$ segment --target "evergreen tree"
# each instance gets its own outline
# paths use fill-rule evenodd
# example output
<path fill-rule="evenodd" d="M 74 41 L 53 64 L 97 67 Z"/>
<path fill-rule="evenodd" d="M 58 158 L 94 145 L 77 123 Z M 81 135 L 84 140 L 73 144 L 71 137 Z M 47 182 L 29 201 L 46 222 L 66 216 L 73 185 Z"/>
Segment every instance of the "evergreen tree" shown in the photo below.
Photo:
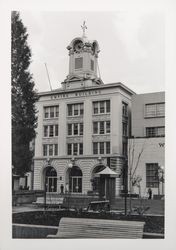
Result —
<path fill-rule="evenodd" d="M 27 30 L 24 26 L 21 20 L 18 12 L 14 11 L 13 10 L 11 18 L 11 74 L 12 114 L 12 164 L 14 167 L 14 172 L 22 176 L 28 171 L 30 170 L 32 162 L 33 153 L 30 149 L 29 145 L 31 141 L 35 138 L 35 129 L 37 125 L 37 118 L 35 104 L 38 98 L 36 91 L 34 89 L 34 82 L 32 76 L 29 71 L 29 66 L 31 62 L 31 51 L 27 43 L 28 33 L 27 35 Z"/>

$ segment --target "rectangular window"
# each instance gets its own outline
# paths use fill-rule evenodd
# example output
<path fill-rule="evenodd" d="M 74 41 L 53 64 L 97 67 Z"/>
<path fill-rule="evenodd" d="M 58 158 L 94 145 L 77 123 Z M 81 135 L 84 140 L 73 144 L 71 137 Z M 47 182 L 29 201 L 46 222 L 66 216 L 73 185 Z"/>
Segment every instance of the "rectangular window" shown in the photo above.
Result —
<path fill-rule="evenodd" d="M 104 121 L 101 121 L 100 124 L 100 134 L 104 134 L 105 130 L 104 132 Z"/>
<path fill-rule="evenodd" d="M 110 121 L 106 121 L 106 133 L 109 134 L 110 132 Z"/>
<path fill-rule="evenodd" d="M 45 107 L 44 110 L 44 118 L 49 118 L 49 107 Z"/>
<path fill-rule="evenodd" d="M 83 66 L 83 58 L 81 57 L 79 58 L 75 58 L 75 69 L 81 69 Z"/>
<path fill-rule="evenodd" d="M 93 144 L 93 154 L 98 154 L 98 144 L 99 143 L 95 142 Z"/>
<path fill-rule="evenodd" d="M 122 123 L 123 129 L 122 127 L 123 131 L 123 136 L 128 136 L 128 126 L 126 122 L 124 122 Z"/>
<path fill-rule="evenodd" d="M 128 104 L 127 104 L 123 102 L 122 103 L 122 115 L 126 117 L 128 116 Z"/>
<path fill-rule="evenodd" d="M 58 144 L 54 144 L 54 155 L 57 156 L 58 154 Z"/>
<path fill-rule="evenodd" d="M 58 144 L 44 144 L 43 147 L 43 156 L 54 156 L 58 155 Z"/>
<path fill-rule="evenodd" d="M 158 177 L 158 163 L 147 163 L 146 166 L 146 186 L 147 188 L 152 187 L 153 187 L 157 188 L 159 184 Z"/>
<path fill-rule="evenodd" d="M 83 143 L 80 143 L 79 146 L 79 154 L 82 155 L 83 155 Z"/>
<path fill-rule="evenodd" d="M 48 126 L 44 126 L 44 137 L 48 137 Z"/>
<path fill-rule="evenodd" d="M 165 127 L 164 126 L 162 127 L 146 127 L 146 137 L 156 137 L 159 136 L 157 137 L 161 136 L 165 136 Z"/>
<path fill-rule="evenodd" d="M 54 116 L 54 107 L 50 107 L 50 118 L 53 118 Z"/>
<path fill-rule="evenodd" d="M 165 103 L 156 103 L 154 104 L 146 104 L 145 107 L 145 117 L 156 117 L 165 116 Z"/>
<path fill-rule="evenodd" d="M 110 154 L 110 142 L 106 142 L 106 154 Z"/>
<path fill-rule="evenodd" d="M 78 124 L 76 123 L 72 125 L 74 125 L 74 135 L 78 135 Z"/>
<path fill-rule="evenodd" d="M 84 107 L 82 103 L 78 106 L 80 106 L 80 115 L 83 115 L 84 111 Z"/>
<path fill-rule="evenodd" d="M 78 107 L 79 107 L 77 103 L 75 106 L 74 104 L 74 116 L 78 116 Z"/>
<path fill-rule="evenodd" d="M 59 106 L 51 106 L 47 107 L 44 107 L 44 118 L 54 118 L 59 117 Z"/>
<path fill-rule="evenodd" d="M 104 154 L 104 142 L 100 142 L 99 145 L 100 143 L 100 154 Z"/>
<path fill-rule="evenodd" d="M 72 116 L 72 107 L 73 105 L 68 104 L 68 116 Z"/>
<path fill-rule="evenodd" d="M 100 113 L 105 113 L 105 102 L 104 101 L 100 101 Z"/>
<path fill-rule="evenodd" d="M 59 106 L 56 106 L 55 113 L 55 117 L 59 117 Z"/>
<path fill-rule="evenodd" d="M 79 131 L 80 135 L 83 135 L 83 123 L 80 123 L 80 133 Z"/>
<path fill-rule="evenodd" d="M 55 136 L 58 136 L 58 125 L 55 125 Z"/>
<path fill-rule="evenodd" d="M 67 105 L 68 109 L 67 107 L 68 115 L 69 116 L 78 116 L 83 115 L 84 111 L 84 108 L 83 103 L 79 103 L 81 104 L 69 104 Z"/>
<path fill-rule="evenodd" d="M 51 144 L 49 144 L 49 156 L 52 156 L 53 154 L 53 145 Z"/>
<path fill-rule="evenodd" d="M 93 134 L 98 134 L 98 122 L 93 122 Z"/>
<path fill-rule="evenodd" d="M 50 128 L 49 133 L 49 137 L 53 137 L 54 135 L 54 127 L 55 126 L 51 125 L 48 127 Z"/>
<path fill-rule="evenodd" d="M 78 153 L 78 145 L 79 144 L 75 143 L 73 145 L 73 155 L 77 155 Z"/>
<path fill-rule="evenodd" d="M 68 135 L 72 135 L 72 124 L 68 124 Z"/>
<path fill-rule="evenodd" d="M 106 100 L 106 101 L 93 102 L 93 114 L 99 114 L 110 113 L 110 100 Z"/>
<path fill-rule="evenodd" d="M 45 143 L 43 146 L 43 156 L 47 156 L 47 145 Z"/>
<path fill-rule="evenodd" d="M 93 102 L 93 112 L 94 114 L 98 114 L 98 102 Z"/>
<path fill-rule="evenodd" d="M 106 113 L 110 113 L 110 100 L 107 100 L 106 103 Z"/>
<path fill-rule="evenodd" d="M 72 155 L 72 144 L 67 144 L 67 153 L 68 155 Z"/>

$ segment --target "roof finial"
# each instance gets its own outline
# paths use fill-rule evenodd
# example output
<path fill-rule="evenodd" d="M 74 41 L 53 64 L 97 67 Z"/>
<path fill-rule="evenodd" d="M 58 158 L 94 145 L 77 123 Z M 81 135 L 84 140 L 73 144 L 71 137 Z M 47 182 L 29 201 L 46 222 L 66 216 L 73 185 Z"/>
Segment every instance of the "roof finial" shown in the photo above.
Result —
<path fill-rule="evenodd" d="M 86 24 L 85 26 L 85 22 L 84 20 L 83 25 L 81 25 L 81 27 L 83 31 L 83 37 L 87 37 L 85 35 L 85 31 L 87 28 Z"/>

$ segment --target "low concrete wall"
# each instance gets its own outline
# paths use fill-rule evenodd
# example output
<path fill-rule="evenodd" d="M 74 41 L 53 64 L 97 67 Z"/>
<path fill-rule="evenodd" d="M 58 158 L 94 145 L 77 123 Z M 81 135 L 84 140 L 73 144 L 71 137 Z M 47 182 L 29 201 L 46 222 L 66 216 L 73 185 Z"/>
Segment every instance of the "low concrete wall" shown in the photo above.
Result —
<path fill-rule="evenodd" d="M 12 205 L 14 206 L 20 204 L 28 204 L 33 202 L 36 201 L 37 198 L 35 192 L 27 191 L 17 191 L 19 192 L 14 192 L 12 195 Z"/>
<path fill-rule="evenodd" d="M 45 238 L 50 234 L 56 234 L 58 229 L 58 227 L 48 226 L 37 225 L 19 224 L 13 224 L 12 227 L 12 238 L 37 238 Z"/>

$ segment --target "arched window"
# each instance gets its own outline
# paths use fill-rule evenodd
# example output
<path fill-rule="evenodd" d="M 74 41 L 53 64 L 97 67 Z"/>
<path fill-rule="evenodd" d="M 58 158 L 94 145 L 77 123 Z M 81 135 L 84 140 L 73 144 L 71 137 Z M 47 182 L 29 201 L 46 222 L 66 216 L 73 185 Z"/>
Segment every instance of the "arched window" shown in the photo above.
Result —
<path fill-rule="evenodd" d="M 56 170 L 52 167 L 47 167 L 46 170 L 45 174 L 45 178 L 46 192 L 57 192 L 57 174 Z"/>
<path fill-rule="evenodd" d="M 92 184 L 92 188 L 93 192 L 97 193 L 98 192 L 99 192 L 100 183 L 100 179 L 99 177 L 95 177 L 94 175 L 99 172 L 105 169 L 105 166 L 103 165 L 99 165 L 95 167 L 92 173 L 92 178 L 91 180 Z"/>
<path fill-rule="evenodd" d="M 73 193 L 82 193 L 82 172 L 79 167 L 75 166 L 72 167 L 72 168 L 68 170 L 69 178 L 69 191 Z"/>

